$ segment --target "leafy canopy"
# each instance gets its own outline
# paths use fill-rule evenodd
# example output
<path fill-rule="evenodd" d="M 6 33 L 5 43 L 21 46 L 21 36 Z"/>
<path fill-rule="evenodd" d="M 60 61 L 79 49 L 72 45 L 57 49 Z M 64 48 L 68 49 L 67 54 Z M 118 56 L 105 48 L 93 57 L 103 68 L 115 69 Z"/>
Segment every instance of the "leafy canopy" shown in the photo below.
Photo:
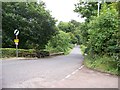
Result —
<path fill-rule="evenodd" d="M 2 21 L 3 27 L 2 25 L 3 33 L 3 41 L 2 46 L 4 47 L 11 48 L 15 46 L 13 41 L 15 37 L 15 35 L 13 33 L 15 29 L 18 29 L 20 32 L 19 36 L 18 36 L 20 40 L 19 44 L 19 48 L 32 48 L 41 49 L 45 48 L 45 46 L 52 36 L 55 35 L 56 31 L 56 27 L 55 24 L 56 22 L 54 18 L 53 19 L 49 12 L 50 11 L 45 10 L 45 7 L 43 2 L 42 2 L 39 4 L 35 3 L 31 3 L 19 2 L 20 3 L 12 2 L 6 2 L 2 4 L 2 17 L 3 15 Z"/>

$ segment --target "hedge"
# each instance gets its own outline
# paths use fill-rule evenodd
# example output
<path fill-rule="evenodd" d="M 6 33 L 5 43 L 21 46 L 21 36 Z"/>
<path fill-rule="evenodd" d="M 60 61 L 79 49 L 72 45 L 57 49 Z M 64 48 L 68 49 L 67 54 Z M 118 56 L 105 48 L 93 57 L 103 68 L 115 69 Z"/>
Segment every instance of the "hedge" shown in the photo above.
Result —
<path fill-rule="evenodd" d="M 0 50 L 2 53 L 2 58 L 9 57 L 15 57 L 16 55 L 16 49 L 14 48 L 0 48 Z M 34 53 L 36 51 L 33 49 L 18 49 L 18 53 Z"/>

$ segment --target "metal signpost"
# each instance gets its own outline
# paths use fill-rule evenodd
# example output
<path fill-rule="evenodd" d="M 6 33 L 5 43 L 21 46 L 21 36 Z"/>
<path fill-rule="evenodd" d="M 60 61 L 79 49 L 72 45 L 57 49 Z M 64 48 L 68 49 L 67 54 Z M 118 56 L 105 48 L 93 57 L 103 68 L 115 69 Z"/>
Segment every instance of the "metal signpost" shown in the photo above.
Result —
<path fill-rule="evenodd" d="M 17 30 L 14 30 L 14 33 L 16 37 L 16 39 L 14 39 L 14 40 L 16 47 L 16 57 L 18 57 L 18 45 L 19 39 L 18 38 L 19 30 L 15 29 Z"/>
<path fill-rule="evenodd" d="M 100 3 L 102 3 L 102 1 L 100 0 L 98 0 L 98 16 L 99 18 L 100 8 Z M 105 0 L 104 1 L 105 3 Z"/>

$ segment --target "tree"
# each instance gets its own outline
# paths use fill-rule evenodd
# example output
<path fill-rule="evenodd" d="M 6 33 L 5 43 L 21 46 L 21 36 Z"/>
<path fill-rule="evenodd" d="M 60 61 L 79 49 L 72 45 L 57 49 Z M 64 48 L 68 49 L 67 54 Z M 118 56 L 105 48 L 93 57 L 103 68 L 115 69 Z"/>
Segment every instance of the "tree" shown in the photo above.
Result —
<path fill-rule="evenodd" d="M 80 16 L 81 14 L 83 18 L 87 18 L 86 21 L 90 21 L 88 20 L 92 17 L 90 16 L 96 16 L 97 14 L 97 10 L 96 12 L 97 8 L 97 2 L 80 2 L 76 4 L 75 5 L 75 10 L 74 11 L 80 14 Z"/>
<path fill-rule="evenodd" d="M 55 52 L 53 51 L 58 52 L 66 52 L 64 53 L 68 52 L 71 46 L 70 41 L 71 43 L 70 35 L 69 34 L 62 31 L 59 31 L 59 35 L 58 33 L 57 35 L 52 37 L 52 38 L 48 43 L 46 46 L 46 49 L 52 52 Z"/>
<path fill-rule="evenodd" d="M 88 38 L 89 40 L 88 33 L 88 28 L 89 30 L 88 23 L 86 21 L 85 23 L 81 23 L 81 24 L 78 29 L 79 29 L 80 42 L 82 44 L 86 46 L 87 44 Z"/>
<path fill-rule="evenodd" d="M 118 2 L 114 2 L 110 3 L 107 3 L 101 4 L 100 15 L 98 16 L 91 12 L 89 13 L 90 8 L 88 8 L 88 5 L 82 6 L 80 6 L 76 9 L 79 11 L 75 11 L 80 13 L 84 16 L 82 17 L 87 17 L 87 19 L 85 23 L 81 24 L 79 28 L 80 33 L 80 40 L 82 45 L 81 46 L 84 52 L 87 53 L 87 56 L 85 56 L 85 62 L 87 66 L 92 68 L 104 70 L 110 72 L 116 72 L 118 75 L 119 73 L 119 72 L 117 73 L 118 68 L 120 67 L 120 32 L 119 27 L 120 19 L 119 5 L 120 3 Z M 96 10 L 94 7 L 94 11 Z M 86 13 L 87 11 L 88 13 L 88 14 Z M 85 50 L 83 49 L 86 48 Z M 91 5 L 90 7 L 92 7 Z"/>
<path fill-rule="evenodd" d="M 58 25 L 57 27 L 61 30 L 67 33 L 73 31 L 74 25 L 71 23 L 67 22 L 63 22 L 61 21 Z"/>
<path fill-rule="evenodd" d="M 13 41 L 15 37 L 13 33 L 15 29 L 18 29 L 20 31 L 19 38 L 20 39 L 19 48 L 32 48 L 41 49 L 45 48 L 45 46 L 52 36 L 56 34 L 56 28 L 55 24 L 56 22 L 54 18 L 52 18 L 49 12 L 45 10 L 45 7 L 43 2 L 39 3 L 41 4 L 33 3 L 29 3 L 21 2 L 17 3 L 13 2 L 4 2 L 2 6 L 2 13 L 3 19 L 2 17 L 3 31 L 3 41 L 2 46 L 5 47 L 14 47 L 14 43 Z"/>
<path fill-rule="evenodd" d="M 89 51 L 90 54 L 92 49 L 92 52 L 94 52 L 94 54 L 102 55 L 106 54 L 110 56 L 112 56 L 116 59 L 118 60 L 119 56 L 118 53 L 120 52 L 120 48 L 119 44 L 120 38 L 119 38 L 120 36 L 118 26 L 119 21 L 118 16 L 118 11 L 117 13 L 115 6 L 114 8 L 114 4 L 117 4 L 115 3 L 109 5 L 105 4 L 104 4 L 101 10 L 100 16 L 99 17 L 95 17 L 94 20 L 90 21 L 89 26 L 90 27 L 88 31 L 89 35 L 89 38 L 87 46 L 88 47 L 90 48 Z"/>
<path fill-rule="evenodd" d="M 77 20 L 72 20 L 68 22 L 74 25 L 74 27 L 79 27 L 81 23 L 76 21 Z"/>
<path fill-rule="evenodd" d="M 80 38 L 77 32 L 79 31 L 77 31 L 79 26 L 80 26 L 80 22 L 74 21 L 76 20 L 72 20 L 68 22 L 61 22 L 58 24 L 58 28 L 63 31 L 70 34 L 71 40 L 71 42 L 72 44 L 79 43 L 80 39 Z"/>
<path fill-rule="evenodd" d="M 93 16 L 97 16 L 98 4 L 98 2 L 82 2 L 80 1 L 79 3 L 75 4 L 75 10 L 74 11 L 80 14 L 80 16 L 81 14 L 83 18 L 86 18 L 86 20 L 88 23 Z M 102 1 L 100 5 L 99 9 L 101 9 L 101 5 L 105 2 Z M 106 4 L 111 4 L 111 2 L 106 2 Z"/>

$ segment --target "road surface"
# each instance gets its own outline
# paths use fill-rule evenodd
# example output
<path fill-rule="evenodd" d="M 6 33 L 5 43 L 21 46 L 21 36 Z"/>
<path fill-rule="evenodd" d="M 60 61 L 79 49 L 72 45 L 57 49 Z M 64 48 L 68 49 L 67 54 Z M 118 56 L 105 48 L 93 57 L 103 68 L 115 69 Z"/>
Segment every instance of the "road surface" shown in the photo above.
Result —
<path fill-rule="evenodd" d="M 60 81 L 53 84 L 54 85 L 53 88 L 69 88 L 67 87 L 72 88 L 116 88 L 120 87 L 118 85 L 118 77 L 116 76 L 105 73 L 103 73 L 93 70 L 89 69 L 85 67 L 83 67 L 83 68 L 73 75 L 71 75 L 71 77 L 65 79 Z M 119 90 L 117 89 L 111 89 L 114 90 Z"/>
<path fill-rule="evenodd" d="M 23 87 L 33 87 L 30 84 L 30 82 L 37 80 L 40 80 L 38 81 L 42 83 L 38 86 L 42 88 L 45 87 L 49 87 L 49 83 L 50 85 L 53 81 L 54 82 L 61 80 L 69 74 L 78 68 L 82 65 L 83 57 L 80 52 L 79 46 L 76 46 L 71 52 L 69 55 L 64 56 L 60 56 L 45 58 L 41 59 L 23 60 L 3 60 L 2 63 L 2 81 L 2 87 L 5 88 Z M 28 84 L 29 82 L 29 86 Z"/>
<path fill-rule="evenodd" d="M 98 72 L 87 68 L 82 65 L 83 60 L 83 56 L 81 54 L 80 50 L 78 46 L 76 46 L 71 52 L 69 55 L 61 56 L 51 57 L 40 59 L 32 59 L 28 60 L 24 59 L 19 60 L 14 59 L 10 60 L 3 60 L 2 63 L 2 74 L 0 74 L 0 77 L 2 77 L 2 87 L 5 88 L 118 88 L 118 77 L 104 73 Z"/>

